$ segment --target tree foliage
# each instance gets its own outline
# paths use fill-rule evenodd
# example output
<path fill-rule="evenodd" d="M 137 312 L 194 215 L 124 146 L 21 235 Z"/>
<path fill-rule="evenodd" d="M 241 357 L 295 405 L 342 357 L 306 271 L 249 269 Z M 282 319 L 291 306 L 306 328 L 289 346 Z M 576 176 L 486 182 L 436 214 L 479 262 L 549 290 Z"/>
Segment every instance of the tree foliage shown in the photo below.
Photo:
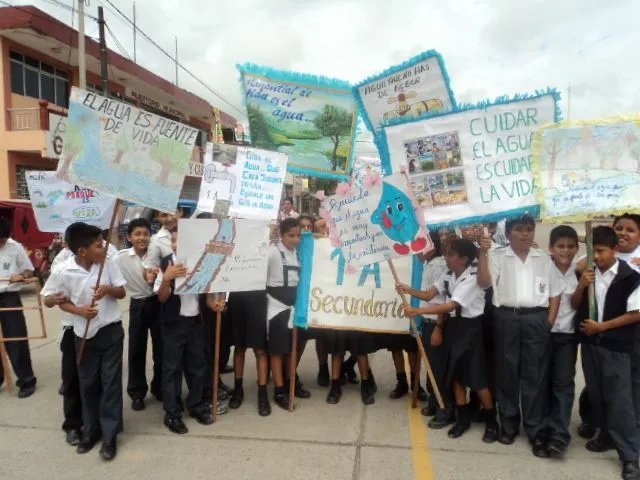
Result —
<path fill-rule="evenodd" d="M 330 138 L 334 145 L 331 161 L 334 172 L 336 170 L 339 158 L 337 154 L 341 139 L 341 137 L 349 136 L 352 128 L 353 115 L 345 109 L 334 105 L 325 105 L 321 114 L 314 119 L 314 124 L 324 137 Z"/>

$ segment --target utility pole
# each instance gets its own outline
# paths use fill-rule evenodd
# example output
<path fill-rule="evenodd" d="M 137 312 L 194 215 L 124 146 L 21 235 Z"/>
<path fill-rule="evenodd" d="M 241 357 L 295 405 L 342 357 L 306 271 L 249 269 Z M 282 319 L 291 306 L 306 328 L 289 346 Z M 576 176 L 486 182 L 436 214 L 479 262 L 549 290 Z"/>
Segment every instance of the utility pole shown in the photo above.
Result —
<path fill-rule="evenodd" d="M 79 0 L 78 5 L 78 14 L 79 18 L 78 23 L 78 57 L 79 79 L 79 87 L 82 89 L 86 89 L 86 67 L 85 44 L 84 8 L 84 0 Z"/>
<path fill-rule="evenodd" d="M 177 87 L 178 85 L 178 40 L 176 35 L 175 37 L 175 83 Z"/>
<path fill-rule="evenodd" d="M 133 5 L 133 52 L 134 62 L 137 63 L 137 55 L 136 46 L 137 34 L 136 29 L 137 31 L 136 20 L 136 5 L 134 0 Z"/>
<path fill-rule="evenodd" d="M 109 97 L 108 77 L 108 63 L 106 42 L 105 35 L 105 24 L 103 7 L 99 5 L 98 10 L 99 38 L 100 52 L 101 81 L 103 90 L 103 94 L 105 97 Z"/>

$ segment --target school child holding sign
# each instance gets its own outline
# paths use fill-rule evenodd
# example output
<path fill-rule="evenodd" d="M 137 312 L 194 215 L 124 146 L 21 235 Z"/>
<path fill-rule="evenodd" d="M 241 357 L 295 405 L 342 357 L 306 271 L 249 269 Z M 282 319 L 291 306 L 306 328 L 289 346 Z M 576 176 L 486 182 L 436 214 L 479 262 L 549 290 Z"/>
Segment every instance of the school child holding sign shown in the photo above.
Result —
<path fill-rule="evenodd" d="M 615 448 L 623 465 L 621 477 L 625 480 L 640 480 L 640 468 L 638 464 L 640 439 L 637 427 L 633 401 L 632 374 L 632 355 L 637 340 L 637 330 L 640 319 L 640 275 L 616 257 L 618 239 L 614 230 L 608 227 L 595 227 L 593 231 L 593 246 L 595 270 L 586 269 L 572 298 L 573 306 L 579 310 L 576 319 L 580 327 L 582 347 L 582 363 L 589 401 L 592 411 L 594 426 L 600 428 L 599 436 L 587 443 L 585 448 L 596 453 Z M 597 309 L 597 319 L 589 319 L 587 287 L 594 282 Z"/>
<path fill-rule="evenodd" d="M 297 362 L 297 358 L 291 358 L 292 335 L 289 326 L 289 320 L 292 308 L 295 303 L 300 268 L 297 254 L 297 250 L 300 240 L 301 231 L 298 219 L 289 217 L 282 220 L 279 227 L 280 233 L 280 242 L 270 247 L 268 259 L 267 282 L 267 307 L 268 349 L 275 388 L 274 393 L 274 400 L 276 404 L 285 410 L 289 410 L 289 385 L 285 385 L 286 356 L 289 362 Z M 295 396 L 302 398 L 308 398 L 310 393 L 304 390 L 296 377 L 295 384 Z"/>
<path fill-rule="evenodd" d="M 493 443 L 498 439 L 498 428 L 493 399 L 488 387 L 487 370 L 482 333 L 485 298 L 484 290 L 480 288 L 476 280 L 477 272 L 476 267 L 477 249 L 471 241 L 464 239 L 450 241 L 447 252 L 446 259 L 448 270 L 427 292 L 426 299 L 431 299 L 443 293 L 446 301 L 442 304 L 424 307 L 405 307 L 406 314 L 411 317 L 428 314 L 447 314 L 439 319 L 431 337 L 431 345 L 438 346 L 445 342 L 447 354 L 447 365 L 444 386 L 453 385 L 456 408 L 456 422 L 447 435 L 454 439 L 463 435 L 470 427 L 471 419 L 467 396 L 467 387 L 478 394 L 484 410 L 485 423 L 484 442 Z"/>
<path fill-rule="evenodd" d="M 532 447 L 533 454 L 540 457 L 548 456 L 545 437 L 549 394 L 548 383 L 548 368 L 550 357 L 550 331 L 556 319 L 562 291 L 562 280 L 551 259 L 547 254 L 533 246 L 535 231 L 535 221 L 531 216 L 524 216 L 506 221 L 505 228 L 510 246 L 492 249 L 492 242 L 489 236 L 482 237 L 477 280 L 481 289 L 493 286 L 494 330 L 496 361 L 496 395 L 500 415 L 501 431 L 498 441 L 511 446 L 520 431 L 521 407 L 524 428 Z"/>

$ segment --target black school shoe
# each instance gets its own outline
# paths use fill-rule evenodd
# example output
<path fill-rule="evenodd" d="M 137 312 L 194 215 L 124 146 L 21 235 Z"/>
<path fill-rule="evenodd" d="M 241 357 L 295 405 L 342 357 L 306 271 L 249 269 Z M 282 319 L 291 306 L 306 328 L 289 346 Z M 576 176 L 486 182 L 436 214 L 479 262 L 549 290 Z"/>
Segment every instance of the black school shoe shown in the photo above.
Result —
<path fill-rule="evenodd" d="M 444 409 L 437 409 L 435 416 L 429 421 L 428 426 L 429 428 L 439 430 L 437 429 L 442 429 L 454 423 L 455 423 L 455 417 L 453 411 L 449 408 Z"/>
<path fill-rule="evenodd" d="M 326 400 L 328 404 L 336 405 L 340 401 L 342 393 L 341 387 L 339 384 L 336 386 L 332 386 L 332 387 L 329 392 Z"/>
<path fill-rule="evenodd" d="M 244 398 L 244 393 L 243 389 L 237 389 L 232 392 L 232 393 L 228 404 L 230 409 L 237 409 L 242 405 Z"/>
<path fill-rule="evenodd" d="M 547 449 L 547 442 L 543 435 L 538 435 L 531 441 L 532 451 L 533 455 L 539 458 L 549 458 L 549 453 Z"/>
<path fill-rule="evenodd" d="M 369 369 L 368 372 L 368 379 L 371 391 L 373 394 L 377 393 L 378 389 L 377 384 L 375 380 L 375 378 L 371 369 Z"/>
<path fill-rule="evenodd" d="M 74 429 L 67 431 L 65 437 L 66 443 L 71 446 L 78 446 L 80 443 L 82 439 L 82 434 L 80 429 Z"/>
<path fill-rule="evenodd" d="M 361 395 L 362 401 L 364 405 L 370 405 L 375 403 L 374 390 L 374 383 L 373 385 L 370 377 L 369 379 L 361 381 Z"/>
<path fill-rule="evenodd" d="M 495 408 L 484 412 L 485 425 L 485 429 L 482 440 L 485 443 L 493 443 L 497 441 L 498 437 L 499 428 L 497 420 L 497 412 Z"/>
<path fill-rule="evenodd" d="M 419 386 L 417 397 L 420 402 L 424 402 L 428 401 L 428 395 L 425 389 L 421 386 Z M 413 393 L 413 388 L 412 391 Z"/>
<path fill-rule="evenodd" d="M 84 454 L 92 450 L 97 443 L 100 438 L 84 437 L 78 445 L 76 449 L 76 453 L 80 454 Z"/>
<path fill-rule="evenodd" d="M 448 437 L 454 439 L 461 437 L 470 427 L 471 422 L 470 417 L 470 409 L 469 405 L 463 405 L 461 406 L 456 406 L 456 421 L 454 425 L 448 432 Z"/>
<path fill-rule="evenodd" d="M 180 417 L 165 416 L 164 425 L 172 432 L 181 435 L 188 433 L 188 429 Z"/>
<path fill-rule="evenodd" d="M 596 434 L 596 428 L 582 421 L 577 430 L 578 435 L 582 438 L 589 440 L 593 438 Z"/>
<path fill-rule="evenodd" d="M 621 476 L 622 480 L 640 480 L 640 468 L 637 460 L 633 462 L 623 462 L 623 466 Z"/>
<path fill-rule="evenodd" d="M 606 431 L 601 430 L 600 434 L 595 438 L 586 443 L 585 448 L 590 451 L 596 453 L 600 453 L 615 449 L 615 445 Z"/>
<path fill-rule="evenodd" d="M 506 432 L 502 429 L 498 437 L 498 442 L 504 445 L 512 445 L 515 441 L 516 437 L 519 435 L 519 431 L 510 432 Z"/>
<path fill-rule="evenodd" d="M 398 377 L 397 382 L 395 387 L 389 394 L 389 398 L 394 399 L 399 399 L 403 397 L 408 394 L 409 390 L 408 381 L 407 383 L 406 377 Z"/>
<path fill-rule="evenodd" d="M 294 387 L 294 395 L 296 398 L 307 399 L 311 397 L 311 392 L 303 387 L 303 385 L 300 380 L 296 374 L 296 377 Z M 291 384 L 290 379 L 285 379 L 285 387 L 289 390 Z"/>
<path fill-rule="evenodd" d="M 111 440 L 103 443 L 99 453 L 101 457 L 104 461 L 111 461 L 117 456 L 117 452 L 116 439 Z"/>
<path fill-rule="evenodd" d="M 289 410 L 289 396 L 287 391 L 283 389 L 285 391 L 276 391 L 276 393 L 274 393 L 274 401 L 278 406 L 284 410 Z"/>
<path fill-rule="evenodd" d="M 17 395 L 18 398 L 23 399 L 30 397 L 35 391 L 35 385 L 29 385 L 31 386 L 26 386 L 19 389 L 19 391 Z"/>
<path fill-rule="evenodd" d="M 560 459 L 564 458 L 567 448 L 565 444 L 560 442 L 556 440 L 549 440 L 547 444 L 547 450 L 551 458 Z"/>
<path fill-rule="evenodd" d="M 214 422 L 213 415 L 212 411 L 207 408 L 202 408 L 202 409 L 191 411 L 189 412 L 189 416 L 196 419 L 197 422 L 202 425 L 209 425 Z"/>
<path fill-rule="evenodd" d="M 260 416 L 265 417 L 270 415 L 271 413 L 271 408 L 270 403 L 267 397 L 266 396 L 262 397 L 259 394 L 258 401 L 258 412 Z"/>
<path fill-rule="evenodd" d="M 141 411 L 145 410 L 146 406 L 143 398 L 136 398 L 132 400 L 132 410 L 137 411 Z"/>

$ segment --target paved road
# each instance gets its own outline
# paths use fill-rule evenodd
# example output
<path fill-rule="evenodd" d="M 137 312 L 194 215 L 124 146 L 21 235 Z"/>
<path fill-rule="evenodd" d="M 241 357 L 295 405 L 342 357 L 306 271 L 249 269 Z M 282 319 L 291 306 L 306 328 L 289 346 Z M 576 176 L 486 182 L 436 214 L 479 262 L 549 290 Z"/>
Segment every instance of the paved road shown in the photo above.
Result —
<path fill-rule="evenodd" d="M 221 417 L 218 423 L 205 428 L 188 419 L 189 434 L 181 437 L 171 434 L 162 424 L 163 412 L 159 403 L 149 398 L 145 412 L 133 412 L 125 400 L 125 433 L 120 436 L 118 458 L 110 464 L 102 463 L 96 450 L 82 457 L 66 445 L 60 428 L 62 413 L 61 397 L 57 394 L 60 376 L 60 353 L 55 339 L 60 325 L 58 310 L 48 310 L 47 315 L 48 340 L 32 342 L 32 354 L 39 387 L 32 398 L 21 400 L 8 395 L 6 385 L 0 389 L 0 479 L 118 479 L 141 478 L 193 480 L 215 478 L 220 480 L 257 479 L 407 480 L 412 479 L 460 480 L 563 479 L 598 480 L 619 478 L 619 467 L 614 453 L 598 455 L 587 452 L 581 439 L 575 439 L 565 461 L 540 460 L 532 456 L 525 440 L 521 438 L 511 447 L 482 444 L 482 426 L 477 425 L 461 439 L 454 441 L 447 438 L 445 431 L 428 430 L 418 410 L 412 410 L 406 399 L 392 401 L 387 396 L 396 381 L 388 352 L 379 352 L 371 358 L 379 387 L 375 405 L 363 408 L 357 387 L 347 387 L 339 406 L 331 406 L 325 403 L 326 391 L 315 384 L 316 364 L 312 343 L 302 361 L 300 374 L 313 395 L 310 400 L 300 401 L 294 414 L 282 411 L 276 405 L 270 418 L 257 416 L 254 362 L 248 357 L 245 387 L 247 397 L 242 408 Z M 31 333 L 37 332 L 36 315 L 29 315 Z M 231 375 L 223 379 L 231 384 Z"/>

